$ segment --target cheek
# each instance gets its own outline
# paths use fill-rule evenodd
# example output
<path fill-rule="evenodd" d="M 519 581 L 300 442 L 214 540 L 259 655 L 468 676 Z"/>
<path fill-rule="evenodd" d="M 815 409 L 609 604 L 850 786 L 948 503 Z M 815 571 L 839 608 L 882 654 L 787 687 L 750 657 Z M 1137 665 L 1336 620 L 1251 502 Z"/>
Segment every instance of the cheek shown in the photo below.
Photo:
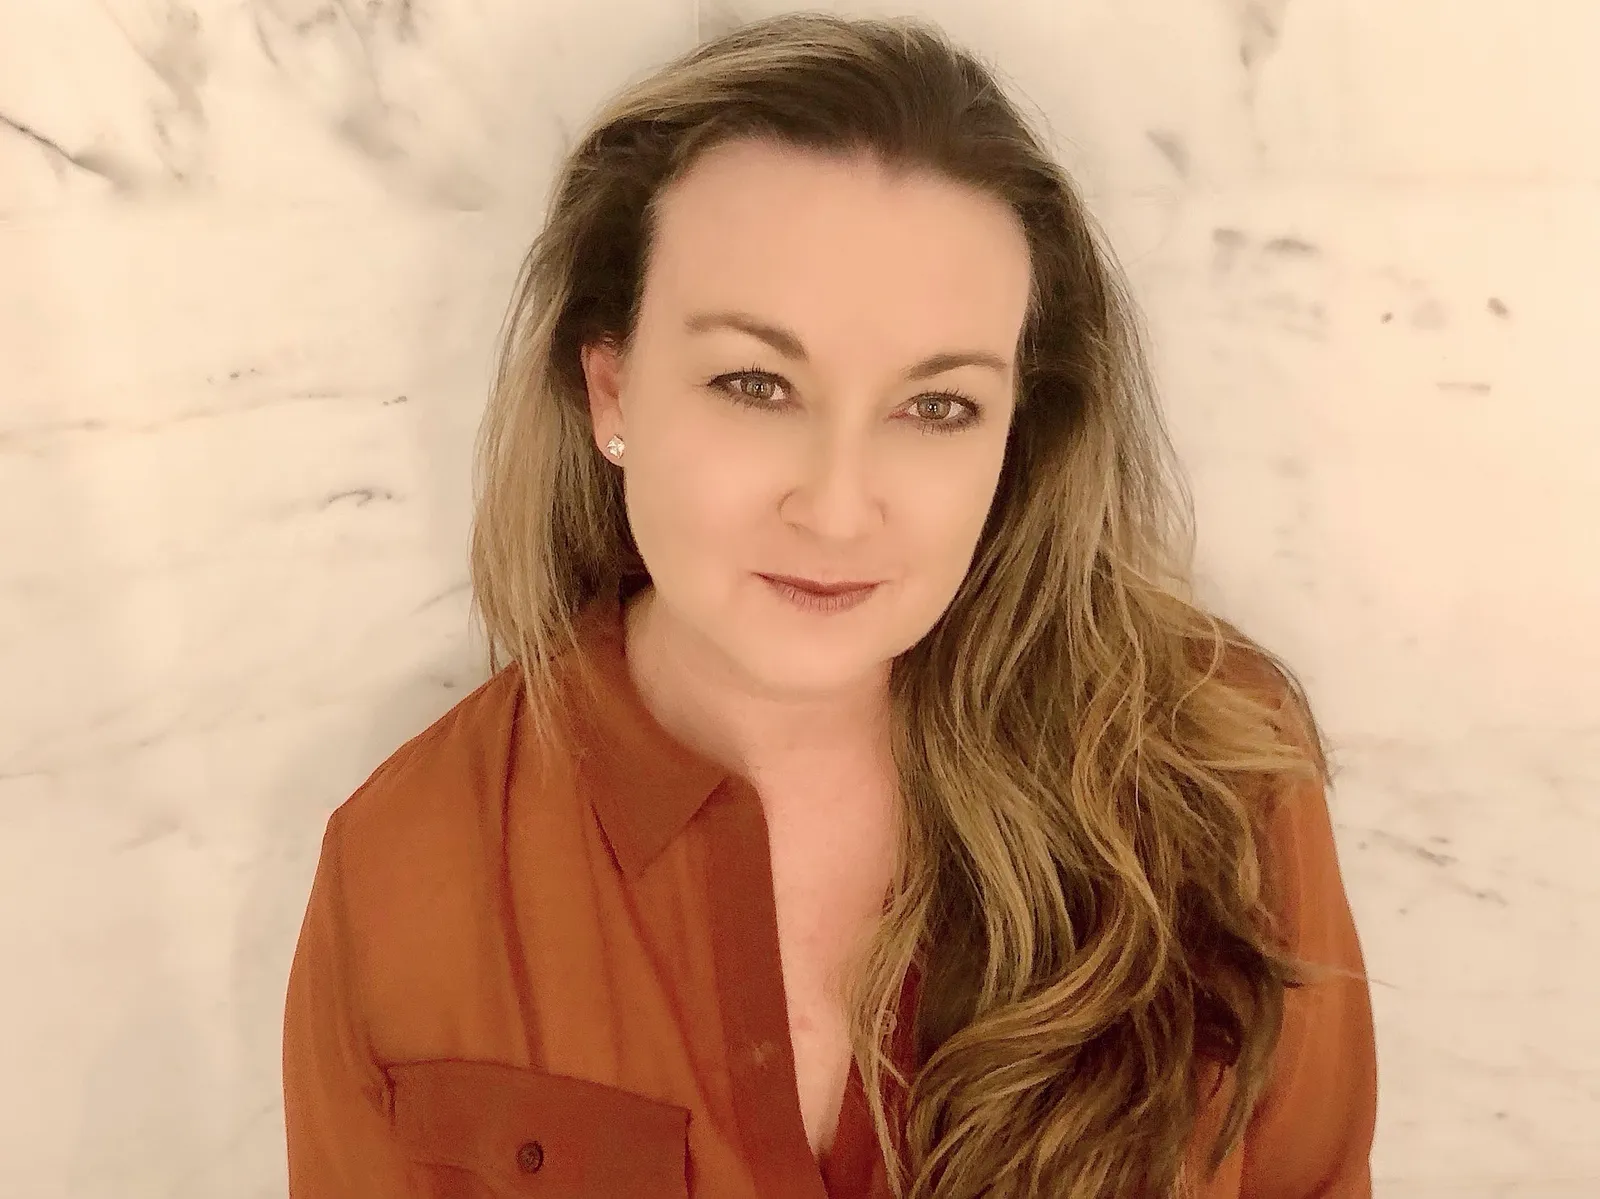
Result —
<path fill-rule="evenodd" d="M 747 448 L 732 443 L 716 422 L 702 422 L 692 428 L 686 424 L 669 431 L 654 431 L 648 454 L 640 454 L 626 478 L 629 517 L 642 553 L 657 574 L 694 564 L 726 560 L 750 543 L 749 525 L 770 501 L 768 482 L 772 475 Z"/>
<path fill-rule="evenodd" d="M 998 471 L 983 463 L 948 467 L 935 481 L 922 472 L 897 489 L 895 528 L 911 559 L 929 576 L 929 582 L 953 589 L 964 575 L 992 503 Z"/>

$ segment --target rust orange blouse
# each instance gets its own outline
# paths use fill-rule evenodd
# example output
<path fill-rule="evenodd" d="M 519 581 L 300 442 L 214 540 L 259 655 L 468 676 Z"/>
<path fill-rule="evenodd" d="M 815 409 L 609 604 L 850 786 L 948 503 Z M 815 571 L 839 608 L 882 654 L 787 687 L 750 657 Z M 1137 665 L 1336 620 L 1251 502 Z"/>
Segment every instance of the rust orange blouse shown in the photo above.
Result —
<path fill-rule="evenodd" d="M 583 614 L 579 660 L 594 667 L 598 701 L 570 686 L 570 752 L 548 761 L 527 737 L 519 676 L 504 669 L 392 756 L 330 818 L 288 985 L 283 1064 L 291 1199 L 456 1199 L 548 1195 L 565 1199 L 886 1199 L 889 1195 L 858 1072 L 852 1070 L 832 1147 L 819 1165 L 805 1137 L 790 1050 L 765 820 L 755 791 L 674 741 L 645 710 L 625 669 L 620 601 L 610 597 Z M 1201 1199 L 1365 1199 L 1376 1106 L 1376 1067 L 1369 990 L 1362 980 L 1336 979 L 1291 994 L 1272 1084 L 1245 1143 L 1198 1192 Z M 1341 879 L 1323 789 L 1307 784 L 1283 806 L 1274 833 L 1293 872 L 1285 916 L 1300 956 L 1362 973 L 1362 955 Z"/>

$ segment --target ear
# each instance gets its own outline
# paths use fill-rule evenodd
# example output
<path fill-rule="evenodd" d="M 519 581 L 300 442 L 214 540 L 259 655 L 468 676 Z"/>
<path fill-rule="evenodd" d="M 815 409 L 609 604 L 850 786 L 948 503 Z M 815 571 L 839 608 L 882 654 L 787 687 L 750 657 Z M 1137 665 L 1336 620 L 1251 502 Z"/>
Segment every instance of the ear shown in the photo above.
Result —
<path fill-rule="evenodd" d="M 619 351 L 611 341 L 599 341 L 585 345 L 581 351 L 581 360 L 589 404 L 592 432 L 596 446 L 602 451 L 613 435 L 623 435 L 623 421 L 620 398 L 623 380 L 623 362 Z"/>

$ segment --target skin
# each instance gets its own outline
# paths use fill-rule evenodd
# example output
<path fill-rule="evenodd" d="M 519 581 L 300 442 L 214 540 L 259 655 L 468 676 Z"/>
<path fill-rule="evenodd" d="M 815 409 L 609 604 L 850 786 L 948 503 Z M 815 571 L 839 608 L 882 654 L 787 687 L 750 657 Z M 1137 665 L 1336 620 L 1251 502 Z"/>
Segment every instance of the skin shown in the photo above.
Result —
<path fill-rule="evenodd" d="M 996 488 L 1014 405 L 1014 355 L 1028 297 L 1030 260 L 1020 224 L 1003 203 L 938 178 L 896 179 L 867 159 L 843 160 L 746 140 L 712 150 L 665 197 L 634 346 L 626 362 L 604 344 L 587 347 L 583 356 L 597 448 L 620 434 L 629 519 L 654 583 L 630 610 L 630 638 L 655 701 L 695 746 L 750 778 L 876 734 L 891 660 L 922 638 L 948 606 L 968 567 Z M 885 580 L 868 602 L 843 614 L 804 613 L 778 597 L 757 571 L 831 580 Z M 715 325 L 691 331 L 691 317 L 729 313 L 790 334 L 797 344 L 781 348 L 750 331 Z M 937 354 L 987 355 L 998 365 L 958 365 L 910 382 L 906 370 Z M 973 415 L 953 391 L 983 408 L 977 423 L 957 428 Z"/>
<path fill-rule="evenodd" d="M 626 359 L 602 343 L 582 353 L 596 447 L 620 434 L 628 516 L 654 585 L 633 598 L 626 613 L 628 666 L 645 704 L 672 735 L 755 784 L 766 812 L 801 1104 L 814 1149 L 828 1144 L 850 1058 L 835 981 L 843 955 L 878 914 L 891 876 L 897 791 L 888 745 L 887 683 L 891 661 L 930 631 L 963 581 L 994 496 L 1014 408 L 1015 352 L 1031 285 L 1027 243 L 1017 218 L 1002 202 L 936 176 L 893 177 L 869 159 L 829 157 L 755 140 L 713 149 L 664 196 L 634 344 Z M 800 611 L 755 572 L 786 574 L 824 581 L 883 580 L 866 603 L 839 614 Z"/>

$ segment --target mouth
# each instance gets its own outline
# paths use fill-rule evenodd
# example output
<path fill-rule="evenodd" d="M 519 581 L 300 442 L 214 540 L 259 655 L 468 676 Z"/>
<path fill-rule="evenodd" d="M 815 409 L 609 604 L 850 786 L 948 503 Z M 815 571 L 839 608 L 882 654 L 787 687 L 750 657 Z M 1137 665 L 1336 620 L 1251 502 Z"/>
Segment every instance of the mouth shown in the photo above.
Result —
<path fill-rule="evenodd" d="M 795 576 L 768 574 L 759 575 L 773 584 L 788 587 L 818 596 L 838 596 L 866 592 L 879 585 L 879 581 L 866 580 L 858 581 L 822 582 Z"/>
<path fill-rule="evenodd" d="M 792 576 L 759 574 L 778 597 L 794 608 L 804 612 L 821 614 L 840 613 L 853 609 L 867 601 L 879 589 L 880 581 L 846 581 L 824 582 Z"/>

